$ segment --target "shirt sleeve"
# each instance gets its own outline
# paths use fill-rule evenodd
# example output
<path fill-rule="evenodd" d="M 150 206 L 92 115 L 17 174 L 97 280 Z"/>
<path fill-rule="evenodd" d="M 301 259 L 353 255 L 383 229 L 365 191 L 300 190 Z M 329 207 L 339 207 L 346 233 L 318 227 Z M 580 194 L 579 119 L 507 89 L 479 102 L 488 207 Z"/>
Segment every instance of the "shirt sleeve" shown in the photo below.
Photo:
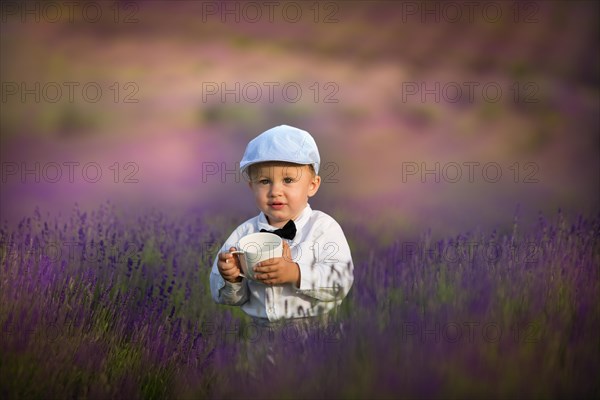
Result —
<path fill-rule="evenodd" d="M 243 278 L 241 282 L 232 283 L 225 280 L 220 274 L 217 267 L 218 255 L 217 253 L 213 262 L 210 277 L 210 286 L 212 298 L 216 303 L 228 305 L 234 305 L 238 306 L 242 305 L 248 301 L 248 286 L 245 278 Z M 240 228 L 238 228 L 229 237 L 221 248 L 218 253 L 228 251 L 230 247 L 234 247 L 240 236 Z"/>
<path fill-rule="evenodd" d="M 333 220 L 325 222 L 319 231 L 315 233 L 311 240 L 299 244 L 300 248 L 296 257 L 300 270 L 301 277 L 298 293 L 314 298 L 320 301 L 341 301 L 348 293 L 353 283 L 353 272 L 354 268 L 349 246 L 341 227 Z"/>

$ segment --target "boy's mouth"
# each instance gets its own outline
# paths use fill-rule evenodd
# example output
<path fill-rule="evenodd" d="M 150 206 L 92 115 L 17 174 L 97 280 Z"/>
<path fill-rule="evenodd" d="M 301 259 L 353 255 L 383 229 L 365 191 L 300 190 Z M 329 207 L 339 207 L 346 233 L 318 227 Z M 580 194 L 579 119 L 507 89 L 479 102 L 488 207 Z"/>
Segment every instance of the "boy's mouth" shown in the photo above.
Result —
<path fill-rule="evenodd" d="M 268 203 L 269 207 L 270 207 L 276 210 L 278 210 L 282 209 L 285 205 L 284 203 L 278 202 Z"/>

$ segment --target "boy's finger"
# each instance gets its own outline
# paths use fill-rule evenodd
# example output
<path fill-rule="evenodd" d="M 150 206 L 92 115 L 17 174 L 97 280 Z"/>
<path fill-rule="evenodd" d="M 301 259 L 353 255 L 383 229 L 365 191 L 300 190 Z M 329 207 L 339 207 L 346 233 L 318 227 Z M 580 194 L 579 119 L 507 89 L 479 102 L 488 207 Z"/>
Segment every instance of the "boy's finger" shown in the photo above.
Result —
<path fill-rule="evenodd" d="M 252 269 L 256 272 L 257 272 L 261 273 L 268 272 L 272 269 L 271 268 L 270 266 L 265 266 L 257 265 Z"/>
<path fill-rule="evenodd" d="M 226 271 L 231 269 L 232 267 L 233 266 L 225 262 L 220 262 L 218 266 L 221 271 Z"/>
<path fill-rule="evenodd" d="M 231 270 L 235 270 L 239 269 L 235 262 L 222 262 L 220 266 L 221 270 L 226 271 Z"/>
<path fill-rule="evenodd" d="M 263 267 L 266 267 L 278 264 L 278 262 L 279 262 L 277 258 L 270 258 L 272 259 L 265 260 L 258 263 L 254 266 L 259 268 Z"/>
<path fill-rule="evenodd" d="M 234 256 L 230 253 L 233 251 L 237 251 L 235 247 L 230 247 L 228 251 L 219 253 L 219 259 L 224 260 L 228 259 L 233 257 Z"/>
<path fill-rule="evenodd" d="M 291 259 L 291 249 L 288 243 L 284 241 L 283 242 L 283 246 L 282 257 L 286 259 Z"/>
<path fill-rule="evenodd" d="M 228 276 L 232 276 L 236 275 L 240 273 L 240 270 L 234 266 L 234 267 L 229 268 L 222 270 L 222 273 Z"/>

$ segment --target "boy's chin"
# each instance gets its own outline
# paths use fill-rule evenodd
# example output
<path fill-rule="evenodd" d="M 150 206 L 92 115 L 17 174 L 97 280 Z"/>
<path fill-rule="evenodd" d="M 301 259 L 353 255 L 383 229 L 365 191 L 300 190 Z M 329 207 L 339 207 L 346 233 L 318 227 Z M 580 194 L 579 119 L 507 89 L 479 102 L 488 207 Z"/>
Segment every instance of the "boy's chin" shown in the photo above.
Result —
<path fill-rule="evenodd" d="M 290 220 L 292 218 L 287 215 L 287 213 L 274 213 L 271 211 L 266 211 L 268 212 L 263 211 L 263 212 L 267 218 L 267 219 L 271 225 L 273 225 L 277 223 L 286 222 Z"/>
<path fill-rule="evenodd" d="M 269 222 L 272 225 L 276 223 L 285 222 L 289 221 L 292 218 L 290 218 L 283 216 L 280 215 L 276 216 L 269 213 L 270 214 L 264 214 L 266 215 Z"/>

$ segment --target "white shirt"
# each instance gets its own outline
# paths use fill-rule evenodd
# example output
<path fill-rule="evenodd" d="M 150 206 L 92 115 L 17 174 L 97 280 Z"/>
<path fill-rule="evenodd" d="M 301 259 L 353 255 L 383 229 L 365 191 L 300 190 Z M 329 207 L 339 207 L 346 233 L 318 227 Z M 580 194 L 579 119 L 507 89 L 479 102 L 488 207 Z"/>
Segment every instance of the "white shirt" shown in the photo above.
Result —
<path fill-rule="evenodd" d="M 321 315 L 330 311 L 340 304 L 351 288 L 353 281 L 353 264 L 349 246 L 340 225 L 330 216 L 322 212 L 314 210 L 308 205 L 294 221 L 298 232 L 292 241 L 285 239 L 290 246 L 293 261 L 299 265 L 301 277 L 299 289 L 292 283 L 268 286 L 258 282 L 243 278 L 241 282 L 233 283 L 224 280 L 218 270 L 217 264 L 218 256 L 214 260 L 210 278 L 210 285 L 213 299 L 218 303 L 230 305 L 239 305 L 248 315 L 273 321 L 285 318 L 297 318 Z M 239 225 L 226 241 L 218 253 L 228 251 L 230 247 L 235 247 L 240 238 L 263 229 L 272 230 L 277 229 L 268 223 L 266 216 L 262 213 Z"/>

